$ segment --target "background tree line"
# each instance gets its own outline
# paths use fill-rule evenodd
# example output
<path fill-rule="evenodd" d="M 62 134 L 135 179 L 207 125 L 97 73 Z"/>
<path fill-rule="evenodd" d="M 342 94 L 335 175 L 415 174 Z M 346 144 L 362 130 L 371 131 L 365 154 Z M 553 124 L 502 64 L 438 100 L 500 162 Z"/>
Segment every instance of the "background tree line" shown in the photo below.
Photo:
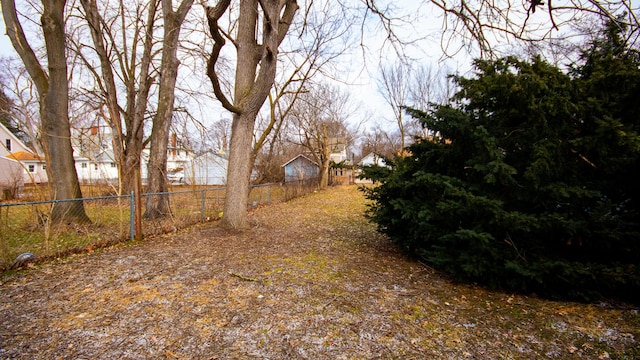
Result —
<path fill-rule="evenodd" d="M 333 1 L 257 0 L 201 2 L 195 6 L 193 0 L 183 0 L 176 4 L 170 0 L 137 1 L 129 0 L 69 2 L 65 0 L 46 0 L 16 5 L 15 0 L 1 0 L 3 16 L 9 37 L 23 64 L 37 99 L 38 133 L 46 157 L 51 197 L 57 199 L 81 198 L 70 142 L 71 119 L 81 113 L 90 118 L 99 118 L 112 129 L 114 154 L 120 175 L 119 193 L 128 192 L 136 182 L 135 174 L 140 172 L 140 153 L 147 145 L 151 148 L 149 190 L 155 192 L 166 191 L 166 153 L 169 129 L 180 119 L 198 118 L 191 110 L 215 99 L 230 115 L 228 190 L 226 197 L 223 225 L 235 228 L 247 227 L 246 203 L 250 173 L 256 160 L 277 150 L 280 131 L 290 126 L 289 119 L 295 119 L 292 106 L 313 86 L 309 80 L 317 76 L 325 81 L 340 81 L 344 73 L 336 60 L 356 47 L 364 54 L 372 53 L 366 44 L 365 33 L 384 34 L 385 40 L 399 57 L 408 59 L 407 50 L 429 35 L 408 29 L 420 19 L 420 12 L 398 15 L 398 8 L 387 2 L 367 0 Z M 611 19 L 624 13 L 623 23 L 636 30 L 638 23 L 635 11 L 630 2 L 613 0 L 602 3 L 580 2 L 555 7 L 537 2 L 514 3 L 508 2 L 448 3 L 420 1 L 417 6 L 434 5 L 443 14 L 441 27 L 442 51 L 477 51 L 484 56 L 492 56 L 500 45 L 495 35 L 523 40 L 528 44 L 540 44 L 553 37 L 565 25 L 577 24 L 593 17 Z M 55 204 L 52 213 L 54 220 L 88 222 L 80 201 Z M 161 196 L 149 197 L 145 213 L 150 217 L 167 215 L 166 199 Z M 407 136 L 401 113 L 396 111 L 401 146 Z M 196 73 L 189 83 L 176 81 L 179 71 Z M 208 85 L 192 80 L 207 74 Z M 400 107 L 388 91 L 391 108 Z M 572 28 L 569 35 L 579 33 L 580 28 Z"/>

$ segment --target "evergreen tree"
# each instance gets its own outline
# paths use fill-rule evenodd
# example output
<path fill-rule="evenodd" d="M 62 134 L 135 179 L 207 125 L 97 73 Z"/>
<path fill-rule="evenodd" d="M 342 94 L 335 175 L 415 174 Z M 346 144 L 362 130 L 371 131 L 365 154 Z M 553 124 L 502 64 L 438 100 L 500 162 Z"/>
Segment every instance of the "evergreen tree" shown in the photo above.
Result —
<path fill-rule="evenodd" d="M 438 135 L 433 139 L 418 141 L 409 147 L 410 157 L 396 159 L 393 170 L 387 175 L 364 174 L 383 183 L 367 191 L 368 197 L 374 201 L 369 213 L 380 228 L 405 249 L 461 280 L 479 282 L 490 286 L 551 296 L 590 299 L 601 297 L 623 297 L 640 292 L 640 282 L 635 265 L 640 260 L 638 202 L 636 187 L 640 146 L 638 139 L 639 62 L 636 53 L 617 45 L 615 30 L 601 41 L 594 43 L 583 59 L 584 64 L 567 74 L 539 58 L 528 62 L 509 57 L 493 61 L 475 60 L 476 75 L 472 78 L 454 77 L 461 89 L 449 105 L 434 105 L 429 112 L 407 110 Z"/>
<path fill-rule="evenodd" d="M 18 137 L 21 141 L 25 142 L 26 134 L 21 130 L 13 117 L 12 113 L 12 109 L 14 105 L 12 99 L 8 97 L 2 88 L 0 86 L 0 122 L 11 132 Z"/>

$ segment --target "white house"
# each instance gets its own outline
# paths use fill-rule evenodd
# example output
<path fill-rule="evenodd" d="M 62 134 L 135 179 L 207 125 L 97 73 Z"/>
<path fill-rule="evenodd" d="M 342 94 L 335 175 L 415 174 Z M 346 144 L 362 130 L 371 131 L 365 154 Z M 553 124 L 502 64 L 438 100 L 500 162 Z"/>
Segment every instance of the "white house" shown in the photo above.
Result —
<path fill-rule="evenodd" d="M 346 143 L 345 143 L 344 139 L 340 138 L 329 138 L 329 144 L 330 160 L 334 162 L 334 163 L 349 162 L 349 160 Z"/>
<path fill-rule="evenodd" d="M 227 177 L 228 160 L 225 155 L 209 151 L 198 156 L 184 166 L 184 181 L 190 185 L 226 185 Z"/>
<path fill-rule="evenodd" d="M 46 171 L 46 158 L 30 152 L 20 151 L 8 155 L 7 158 L 17 161 L 20 163 L 23 170 L 24 183 L 32 183 L 36 184 L 41 183 L 45 183 L 49 180 Z"/>
<path fill-rule="evenodd" d="M 374 165 L 383 166 L 387 166 L 387 165 L 384 160 L 381 156 L 373 152 L 372 152 L 362 158 L 358 164 L 360 166 L 370 166 L 376 164 Z"/>
<path fill-rule="evenodd" d="M 44 157 L 38 155 L 29 148 L 16 136 L 3 125 L 0 122 L 0 158 L 5 158 L 13 161 L 2 161 L 0 164 L 0 171 L 5 177 L 9 174 L 15 175 L 15 160 L 19 163 L 21 167 L 23 177 L 22 182 L 32 182 L 36 183 L 47 182 L 46 167 L 46 163 Z"/>
<path fill-rule="evenodd" d="M 113 153 L 112 143 L 113 138 L 110 126 L 98 125 L 87 128 L 78 129 L 74 134 L 72 142 L 73 144 L 75 165 L 80 183 L 118 183 L 118 173 L 117 162 Z M 175 134 L 172 134 L 168 147 L 167 168 L 168 173 L 182 170 L 190 163 L 193 158 L 193 153 L 183 148 L 178 142 Z M 144 182 L 148 177 L 148 169 L 150 149 L 148 147 L 142 150 L 141 159 L 141 176 Z"/>
<path fill-rule="evenodd" d="M 118 184 L 118 172 L 117 165 L 110 151 L 104 151 L 93 158 L 89 158 L 80 156 L 74 156 L 76 171 L 78 175 L 78 180 L 82 183 L 94 184 L 99 183 L 107 183 Z"/>
<path fill-rule="evenodd" d="M 191 163 L 194 159 L 194 153 L 191 151 L 184 148 L 179 144 L 176 144 L 172 135 L 172 139 L 168 147 L 167 154 L 167 174 L 184 171 L 191 166 Z M 150 148 L 146 148 L 142 150 L 141 163 L 141 176 L 144 182 L 148 177 L 148 167 L 150 155 Z"/>
<path fill-rule="evenodd" d="M 175 133 L 173 133 L 170 138 L 170 141 L 168 146 L 167 171 L 178 171 L 185 168 L 194 158 L 194 154 L 192 151 L 188 150 L 178 141 Z"/>
<path fill-rule="evenodd" d="M 10 199 L 16 196 L 16 193 L 24 186 L 23 170 L 22 165 L 17 161 L 4 157 L 0 157 L 0 200 Z"/>

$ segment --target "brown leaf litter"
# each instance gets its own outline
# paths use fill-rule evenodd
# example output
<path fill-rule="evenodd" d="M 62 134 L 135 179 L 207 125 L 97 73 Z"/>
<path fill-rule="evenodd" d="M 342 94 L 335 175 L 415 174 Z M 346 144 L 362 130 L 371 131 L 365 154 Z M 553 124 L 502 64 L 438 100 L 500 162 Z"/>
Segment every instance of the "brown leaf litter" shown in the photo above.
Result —
<path fill-rule="evenodd" d="M 474 286 L 452 284 L 445 277 L 418 262 L 405 259 L 363 216 L 365 200 L 355 187 L 332 188 L 285 203 L 257 209 L 251 215 L 252 229 L 236 232 L 226 231 L 211 223 L 139 242 L 61 259 L 3 279 L 0 289 L 0 358 L 67 359 L 392 359 L 533 359 L 639 359 L 640 316 L 637 309 L 551 301 L 490 291 Z"/>

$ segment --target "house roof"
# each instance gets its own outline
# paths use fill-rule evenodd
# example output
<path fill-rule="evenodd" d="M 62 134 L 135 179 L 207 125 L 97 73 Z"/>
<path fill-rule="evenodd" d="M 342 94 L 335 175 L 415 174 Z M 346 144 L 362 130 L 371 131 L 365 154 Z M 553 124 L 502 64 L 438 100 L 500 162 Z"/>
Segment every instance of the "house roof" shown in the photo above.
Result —
<path fill-rule="evenodd" d="M 14 134 L 5 126 L 3 125 L 5 124 L 0 123 L 0 126 L 8 136 L 12 138 L 12 140 L 18 143 L 21 147 L 25 149 L 29 149 L 29 147 L 25 144 Z"/>
<path fill-rule="evenodd" d="M 33 153 L 20 151 L 20 152 L 11 153 L 6 157 L 8 158 L 20 161 L 45 161 L 45 158 Z"/>
<path fill-rule="evenodd" d="M 228 161 L 228 156 L 226 153 L 217 151 L 210 150 L 202 153 L 196 156 L 195 155 L 195 159 L 203 157 L 208 158 L 212 157 L 214 158 L 218 158 L 223 160 Z"/>
<path fill-rule="evenodd" d="M 302 154 L 299 154 L 282 165 L 282 167 L 285 167 L 300 157 L 304 158 L 305 159 L 315 165 L 318 166 L 318 165 L 315 161 L 310 159 Z"/>

